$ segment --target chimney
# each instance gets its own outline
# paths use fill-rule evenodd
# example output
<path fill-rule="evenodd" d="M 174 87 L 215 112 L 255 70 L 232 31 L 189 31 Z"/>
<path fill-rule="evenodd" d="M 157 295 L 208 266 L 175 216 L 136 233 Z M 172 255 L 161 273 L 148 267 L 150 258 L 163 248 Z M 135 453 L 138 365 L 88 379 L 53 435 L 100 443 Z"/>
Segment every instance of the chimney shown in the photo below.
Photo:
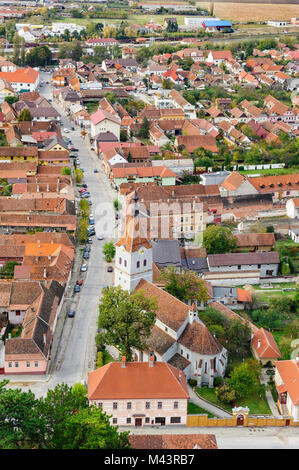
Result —
<path fill-rule="evenodd" d="M 121 367 L 124 368 L 126 367 L 126 356 L 122 356 L 122 361 L 121 359 L 122 364 Z"/>
<path fill-rule="evenodd" d="M 43 343 L 46 344 L 46 335 L 44 332 L 43 337 Z"/>
<path fill-rule="evenodd" d="M 47 271 L 45 267 L 44 269 L 44 278 L 48 277 L 47 276 Z"/>
<path fill-rule="evenodd" d="M 257 348 L 260 348 L 261 344 L 261 342 L 262 341 L 258 340 Z"/>
<path fill-rule="evenodd" d="M 153 367 L 154 365 L 154 355 L 151 353 L 149 357 L 149 367 Z"/>
<path fill-rule="evenodd" d="M 178 379 L 181 383 L 182 377 L 182 375 L 180 371 Z"/>

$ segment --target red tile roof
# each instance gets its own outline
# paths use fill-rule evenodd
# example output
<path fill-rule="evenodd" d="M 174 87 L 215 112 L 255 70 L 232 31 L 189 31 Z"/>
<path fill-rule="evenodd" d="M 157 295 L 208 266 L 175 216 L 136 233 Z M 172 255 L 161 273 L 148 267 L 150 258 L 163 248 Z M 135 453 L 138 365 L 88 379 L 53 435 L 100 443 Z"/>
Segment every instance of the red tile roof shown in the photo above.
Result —
<path fill-rule="evenodd" d="M 88 400 L 105 400 L 138 399 L 163 399 L 188 399 L 189 397 L 185 374 L 165 362 L 154 362 L 153 367 L 150 367 L 148 362 L 127 362 L 123 368 L 121 362 L 112 362 L 94 371 L 88 373 Z"/>
<path fill-rule="evenodd" d="M 281 355 L 278 347 L 272 334 L 268 331 L 261 327 L 254 335 L 252 339 L 252 344 L 256 352 L 261 359 L 274 358 L 278 359 Z"/>

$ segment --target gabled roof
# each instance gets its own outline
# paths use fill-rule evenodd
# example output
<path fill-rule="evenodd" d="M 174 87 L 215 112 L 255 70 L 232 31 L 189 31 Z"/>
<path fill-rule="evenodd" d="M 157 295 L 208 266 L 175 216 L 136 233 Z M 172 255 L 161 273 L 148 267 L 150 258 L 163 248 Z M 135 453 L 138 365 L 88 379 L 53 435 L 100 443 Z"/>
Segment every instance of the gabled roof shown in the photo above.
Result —
<path fill-rule="evenodd" d="M 159 319 L 163 324 L 176 331 L 183 325 L 186 320 L 188 316 L 190 307 L 189 307 L 183 302 L 182 302 L 175 297 L 151 283 L 143 279 L 141 279 L 135 289 L 138 292 L 142 291 L 147 296 L 157 299 L 158 307 L 156 316 L 158 321 Z"/>
<path fill-rule="evenodd" d="M 93 124 L 95 125 L 106 119 L 110 120 L 118 124 L 120 124 L 120 118 L 104 110 L 100 109 L 99 110 L 92 114 L 91 115 L 90 117 Z"/>
<path fill-rule="evenodd" d="M 261 327 L 254 335 L 252 339 L 252 344 L 260 359 L 274 358 L 279 359 L 281 355 L 278 347 L 272 334 L 268 331 Z"/>
<path fill-rule="evenodd" d="M 282 380 L 286 390 L 290 397 L 294 405 L 299 406 L 299 360 L 293 359 L 287 360 L 279 361 L 275 363 L 276 368 Z"/>
<path fill-rule="evenodd" d="M 244 265 L 267 264 L 279 264 L 280 261 L 278 252 L 275 251 L 271 252 L 260 252 L 256 251 L 258 252 L 240 253 L 212 254 L 207 256 L 209 267 L 225 266 Z"/>
<path fill-rule="evenodd" d="M 211 434 L 144 434 L 140 435 L 132 434 L 129 437 L 130 442 L 133 449 L 217 449 L 218 447 L 216 441 L 215 435 Z"/>
<path fill-rule="evenodd" d="M 274 233 L 239 233 L 241 234 L 236 234 L 235 237 L 237 241 L 237 247 L 259 246 L 274 246 L 275 242 L 275 238 Z"/>
<path fill-rule="evenodd" d="M 184 346 L 189 350 L 196 353 L 207 356 L 216 355 L 220 353 L 224 349 L 220 344 L 208 329 L 208 328 L 201 323 L 194 320 L 192 324 L 188 323 L 184 331 L 180 337 L 178 342 Z"/>
<path fill-rule="evenodd" d="M 246 181 L 246 177 L 235 171 L 234 171 L 229 175 L 228 175 L 226 179 L 222 182 L 220 186 L 229 191 L 233 191 L 237 190 L 240 186 L 240 185 Z"/>

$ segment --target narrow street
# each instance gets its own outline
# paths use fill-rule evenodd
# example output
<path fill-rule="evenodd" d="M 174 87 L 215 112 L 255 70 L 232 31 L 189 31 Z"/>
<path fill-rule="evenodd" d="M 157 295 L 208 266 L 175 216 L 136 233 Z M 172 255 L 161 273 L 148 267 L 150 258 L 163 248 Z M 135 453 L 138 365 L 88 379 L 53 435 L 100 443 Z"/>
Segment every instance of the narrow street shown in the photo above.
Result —
<path fill-rule="evenodd" d="M 53 388 L 60 383 L 71 385 L 81 381 L 87 381 L 88 372 L 94 369 L 94 363 L 96 354 L 95 339 L 97 328 L 98 306 L 103 286 L 112 285 L 113 273 L 107 273 L 107 264 L 102 253 L 102 247 L 106 239 L 109 240 L 109 234 L 101 242 L 96 236 L 92 237 L 91 251 L 89 260 L 84 260 L 87 265 L 87 273 L 81 273 L 80 269 L 83 262 L 83 258 L 80 252 L 80 246 L 77 246 L 77 261 L 74 266 L 71 283 L 65 295 L 65 306 L 61 315 L 65 315 L 65 321 L 61 317 L 62 328 L 54 336 L 54 341 L 58 344 L 57 349 L 52 356 L 48 377 L 28 377 L 19 381 L 16 377 L 11 377 L 11 388 L 20 387 L 25 390 L 31 389 L 36 397 L 45 396 L 48 390 Z M 106 225 L 114 224 L 113 201 L 118 195 L 110 186 L 103 172 L 97 155 L 91 151 L 88 141 L 81 134 L 81 129 L 69 120 L 60 106 L 54 101 L 50 74 L 41 72 L 41 79 L 45 84 L 38 90 L 40 94 L 52 100 L 52 104 L 61 115 L 63 124 L 61 128 L 63 136 L 71 139 L 74 147 L 78 149 L 78 156 L 80 160 L 80 167 L 84 169 L 84 181 L 88 186 L 92 202 L 91 211 L 94 215 L 95 221 L 96 233 L 107 233 Z M 77 279 L 85 279 L 80 293 L 73 294 L 73 286 Z M 75 318 L 68 318 L 67 311 L 75 303 Z M 66 127 L 70 132 L 64 133 Z M 71 131 L 71 127 L 75 127 L 75 131 Z M 98 173 L 94 173 L 94 169 L 98 169 Z"/>

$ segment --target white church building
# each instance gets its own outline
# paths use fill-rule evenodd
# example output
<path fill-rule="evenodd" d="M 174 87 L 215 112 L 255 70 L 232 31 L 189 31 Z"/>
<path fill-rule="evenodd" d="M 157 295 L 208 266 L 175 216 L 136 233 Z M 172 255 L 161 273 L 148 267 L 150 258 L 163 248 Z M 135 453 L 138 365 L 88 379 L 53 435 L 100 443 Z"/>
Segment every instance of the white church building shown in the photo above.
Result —
<path fill-rule="evenodd" d="M 154 354 L 155 361 L 164 361 L 181 370 L 186 374 L 187 379 L 196 379 L 199 387 L 205 384 L 212 388 L 215 377 L 224 376 L 227 363 L 228 354 L 226 349 L 219 343 L 217 339 L 208 329 L 201 320 L 197 309 L 194 305 L 189 306 L 154 284 L 153 279 L 152 245 L 146 237 L 146 227 L 142 227 L 143 221 L 139 214 L 138 207 L 138 199 L 135 192 L 132 214 L 127 216 L 127 220 L 125 234 L 116 244 L 114 279 L 114 285 L 130 292 L 139 291 L 152 298 L 156 297 L 158 305 L 155 324 L 152 330 L 151 335 L 147 342 L 149 348 L 145 351 L 134 351 L 135 361 L 148 361 L 150 354 Z"/>

